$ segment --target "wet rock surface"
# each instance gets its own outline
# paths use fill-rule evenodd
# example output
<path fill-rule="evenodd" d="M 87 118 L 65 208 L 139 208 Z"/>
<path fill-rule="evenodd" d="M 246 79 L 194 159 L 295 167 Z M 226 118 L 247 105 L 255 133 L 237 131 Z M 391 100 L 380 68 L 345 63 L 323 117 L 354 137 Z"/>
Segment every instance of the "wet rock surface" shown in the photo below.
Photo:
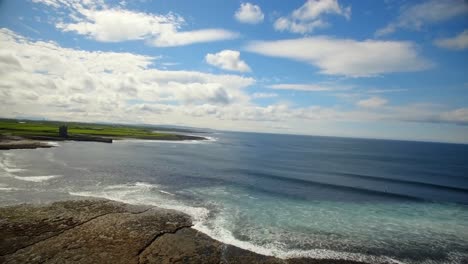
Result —
<path fill-rule="evenodd" d="M 44 142 L 33 140 L 18 138 L 19 137 L 11 138 L 13 137 L 8 138 L 1 135 L 0 136 L 0 150 L 21 149 L 28 149 L 45 148 L 49 148 L 53 147 L 53 146 Z"/>
<path fill-rule="evenodd" d="M 258 254 L 219 242 L 191 228 L 191 222 L 190 217 L 180 212 L 153 207 L 131 205 L 104 200 L 70 201 L 58 202 L 45 206 L 23 205 L 0 208 L 0 263 L 296 263 L 361 263 L 351 261 L 303 259 L 289 259 L 285 260 Z"/>

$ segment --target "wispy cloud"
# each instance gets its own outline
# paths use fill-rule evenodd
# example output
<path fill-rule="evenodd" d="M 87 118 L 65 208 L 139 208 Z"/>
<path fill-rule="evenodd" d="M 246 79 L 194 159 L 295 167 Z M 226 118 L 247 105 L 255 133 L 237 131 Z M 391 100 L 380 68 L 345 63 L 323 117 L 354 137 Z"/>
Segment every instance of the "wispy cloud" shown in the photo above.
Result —
<path fill-rule="evenodd" d="M 397 18 L 386 26 L 376 31 L 375 36 L 382 36 L 390 34 L 399 29 L 415 30 L 419 30 L 424 27 L 424 26 L 449 20 L 455 17 L 468 14 L 468 3 L 463 0 L 432 0 L 404 7 Z"/>
<path fill-rule="evenodd" d="M 439 47 L 454 50 L 463 50 L 468 48 L 468 30 L 465 30 L 459 34 L 454 37 L 437 39 L 434 42 L 435 45 Z"/>
<path fill-rule="evenodd" d="M 254 98 L 271 98 L 278 97 L 278 94 L 274 93 L 253 93 L 252 96 Z"/>
<path fill-rule="evenodd" d="M 267 86 L 268 88 L 280 90 L 292 90 L 301 91 L 316 92 L 333 91 L 349 90 L 351 87 L 344 87 L 333 86 L 325 84 L 273 84 L 275 85 L 271 85 Z"/>
<path fill-rule="evenodd" d="M 359 100 L 356 104 L 357 106 L 367 108 L 377 108 L 385 105 L 388 101 L 384 98 L 376 96 L 374 96 L 367 99 Z"/>
<path fill-rule="evenodd" d="M 431 62 L 421 56 L 418 51 L 417 47 L 414 43 L 406 41 L 384 41 L 372 40 L 358 41 L 350 39 L 340 39 L 323 36 L 273 41 L 260 41 L 252 42 L 246 46 L 246 50 L 267 56 L 285 58 L 308 63 L 319 68 L 321 73 L 331 75 L 340 75 L 352 77 L 366 77 L 395 72 L 411 72 L 424 70 L 432 66 Z"/>
<path fill-rule="evenodd" d="M 396 89 L 369 89 L 364 92 L 372 94 L 387 93 L 394 93 L 405 92 L 409 90 L 407 89 L 398 88 Z"/>

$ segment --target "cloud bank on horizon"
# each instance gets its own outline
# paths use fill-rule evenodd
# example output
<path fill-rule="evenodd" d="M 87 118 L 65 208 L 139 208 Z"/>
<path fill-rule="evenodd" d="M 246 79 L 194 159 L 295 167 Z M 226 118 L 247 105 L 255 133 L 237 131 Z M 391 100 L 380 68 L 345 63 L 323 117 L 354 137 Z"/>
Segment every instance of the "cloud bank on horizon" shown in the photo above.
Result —
<path fill-rule="evenodd" d="M 226 2 L 207 0 L 203 4 L 184 1 L 132 1 L 22 0 L 0 2 L 0 109 L 2 117 L 60 119 L 82 121 L 163 124 L 172 124 L 233 130 L 343 136 L 468 142 L 468 7 L 468 2 L 461 0 L 422 0 L 409 3 L 397 0 L 383 2 L 331 0 Z"/>

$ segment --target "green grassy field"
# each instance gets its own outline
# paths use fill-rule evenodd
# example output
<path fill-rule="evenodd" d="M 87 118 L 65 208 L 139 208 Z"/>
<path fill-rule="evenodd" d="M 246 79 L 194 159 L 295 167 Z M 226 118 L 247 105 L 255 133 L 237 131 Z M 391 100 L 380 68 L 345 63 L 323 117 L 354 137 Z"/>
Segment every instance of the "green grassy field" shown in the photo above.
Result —
<path fill-rule="evenodd" d="M 0 119 L 0 134 L 6 135 L 27 137 L 30 136 L 47 136 L 54 137 L 58 136 L 58 127 L 62 125 L 68 125 L 68 132 L 69 136 L 80 135 L 108 137 L 115 139 L 124 138 L 151 139 L 168 140 L 190 139 L 186 136 L 170 133 L 154 133 L 155 128 L 119 125 L 111 125 L 67 122 L 45 121 L 40 121 Z"/>

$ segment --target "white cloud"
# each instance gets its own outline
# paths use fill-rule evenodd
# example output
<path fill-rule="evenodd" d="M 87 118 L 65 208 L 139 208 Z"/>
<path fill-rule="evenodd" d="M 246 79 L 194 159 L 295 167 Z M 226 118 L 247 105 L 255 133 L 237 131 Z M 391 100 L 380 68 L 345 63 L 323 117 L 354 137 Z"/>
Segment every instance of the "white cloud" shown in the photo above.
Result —
<path fill-rule="evenodd" d="M 298 33 L 303 34 L 312 32 L 317 29 L 324 28 L 328 26 L 328 24 L 320 19 L 309 22 L 301 22 L 295 21 L 285 17 L 281 17 L 276 20 L 274 24 L 274 28 L 278 31 L 289 31 L 293 33 Z"/>
<path fill-rule="evenodd" d="M 319 17 L 323 14 L 334 14 L 343 16 L 349 19 L 351 14 L 351 10 L 350 7 L 344 7 L 340 6 L 337 0 L 308 0 L 304 5 L 297 9 L 293 11 L 292 16 L 297 19 L 304 20 L 308 20 L 315 19 Z"/>
<path fill-rule="evenodd" d="M 207 63 L 225 70 L 244 72 L 248 72 L 251 71 L 250 67 L 242 60 L 240 58 L 240 52 L 232 50 L 224 50 L 214 54 L 209 53 L 204 57 Z"/>
<path fill-rule="evenodd" d="M 374 96 L 367 99 L 361 100 L 356 103 L 358 105 L 356 106 L 367 108 L 376 108 L 384 106 L 388 101 L 385 99 L 381 97 Z"/>
<path fill-rule="evenodd" d="M 37 3 L 41 3 L 51 6 L 55 8 L 59 8 L 62 3 L 60 2 L 62 1 L 54 0 L 32 0 L 32 2 Z"/>
<path fill-rule="evenodd" d="M 349 19 L 351 15 L 351 8 L 340 6 L 337 0 L 309 0 L 303 5 L 295 10 L 287 17 L 281 17 L 276 20 L 273 27 L 278 31 L 290 31 L 290 32 L 303 34 L 312 32 L 316 29 L 327 27 L 328 23 L 321 18 L 323 15 L 330 14 L 339 15 Z"/>
<path fill-rule="evenodd" d="M 443 122 L 448 122 L 455 123 L 463 125 L 468 125 L 468 108 L 460 108 L 455 110 L 444 112 L 440 115 L 440 121 Z"/>
<path fill-rule="evenodd" d="M 182 18 L 173 14 L 165 15 L 155 15 L 119 9 L 91 10 L 82 9 L 81 12 L 82 17 L 76 18 L 76 22 L 67 23 L 65 22 L 60 22 L 56 24 L 57 28 L 66 32 L 75 32 L 81 35 L 85 35 L 98 41 L 107 42 L 117 42 L 129 40 L 136 40 L 145 39 L 154 35 L 163 34 L 167 32 L 176 32 L 177 28 L 184 22 Z"/>
<path fill-rule="evenodd" d="M 468 47 L 468 30 L 465 30 L 456 36 L 451 38 L 448 38 L 438 39 L 434 42 L 436 46 L 443 48 L 455 50 L 460 50 L 467 49 Z"/>
<path fill-rule="evenodd" d="M 278 94 L 274 93 L 253 93 L 252 96 L 254 98 L 271 98 L 278 97 Z"/>
<path fill-rule="evenodd" d="M 180 46 L 192 44 L 197 43 L 209 42 L 233 39 L 237 38 L 240 34 L 222 29 L 205 29 L 203 30 L 199 30 L 180 32 L 166 32 L 162 33 L 157 37 L 148 42 L 151 43 L 155 46 L 159 47 L 163 47 Z"/>
<path fill-rule="evenodd" d="M 444 123 L 468 126 L 468 108 L 464 107 L 456 109 L 426 105 L 397 107 L 388 105 L 369 111 L 363 108 L 349 109 L 316 106 L 295 107 L 282 102 L 264 106 L 255 105 L 250 99 L 254 97 L 266 98 L 267 94 L 257 93 L 250 96 L 247 89 L 255 83 L 254 79 L 231 74 L 212 74 L 195 71 L 169 71 L 155 68 L 157 57 L 120 52 L 88 51 L 62 47 L 54 42 L 34 41 L 17 34 L 7 29 L 0 29 L 0 112 L 3 117 L 36 117 L 60 120 L 95 122 L 104 121 L 110 122 L 187 125 L 220 129 L 274 132 L 281 128 L 281 132 L 306 133 L 335 135 L 340 122 L 372 122 L 385 121 L 428 123 Z M 466 131 L 467 127 L 455 128 L 459 131 Z"/>
<path fill-rule="evenodd" d="M 0 101 L 15 104 L 14 108 L 0 103 L 0 112 L 11 115 L 17 112 L 29 115 L 39 113 L 49 117 L 60 116 L 65 119 L 72 112 L 80 112 L 83 119 L 85 115 L 102 120 L 109 120 L 119 115 L 125 116 L 128 108 L 134 109 L 129 101 L 146 102 L 153 104 L 169 103 L 181 108 L 209 103 L 215 105 L 248 104 L 250 98 L 243 89 L 255 83 L 255 79 L 232 75 L 217 75 L 193 71 L 166 71 L 152 68 L 155 57 L 126 53 L 87 51 L 64 48 L 52 42 L 32 41 L 6 29 L 0 29 L 0 36 L 0 86 L 2 91 Z"/>
<path fill-rule="evenodd" d="M 245 48 L 249 51 L 268 56 L 284 58 L 305 62 L 315 66 L 319 68 L 321 73 L 332 75 L 341 75 L 353 77 L 366 77 L 379 75 L 394 72 L 407 72 L 424 70 L 431 66 L 431 63 L 419 55 L 416 45 L 410 42 L 402 41 L 380 41 L 372 40 L 358 41 L 350 39 L 338 39 L 322 36 L 317 37 L 312 37 L 286 40 L 272 41 L 262 41 L 252 42 Z"/>
<path fill-rule="evenodd" d="M 182 46 L 197 43 L 225 40 L 237 38 L 240 34 L 223 29 L 219 29 L 213 28 L 188 31 L 180 31 L 186 21 L 181 16 L 171 13 L 164 15 L 139 12 L 124 9 L 121 7 L 109 7 L 105 4 L 98 1 L 94 2 L 83 2 L 71 0 L 35 0 L 35 2 L 41 2 L 49 5 L 57 9 L 62 8 L 66 8 L 69 15 L 64 21 L 63 17 L 56 22 L 56 27 L 65 32 L 74 32 L 102 42 L 118 42 L 132 40 L 146 40 L 147 43 L 159 47 Z"/>
<path fill-rule="evenodd" d="M 398 29 L 419 30 L 426 25 L 442 22 L 458 16 L 461 16 L 468 13 L 468 3 L 463 0 L 430 0 L 403 8 L 397 19 L 386 26 L 376 31 L 376 36 L 382 36 L 393 33 Z"/>
<path fill-rule="evenodd" d="M 261 9 L 258 5 L 256 5 L 249 3 L 241 3 L 241 5 L 234 15 L 237 20 L 242 23 L 254 24 L 258 24 L 264 20 L 264 15 Z"/>
<path fill-rule="evenodd" d="M 312 84 L 276 84 L 268 86 L 268 88 L 280 90 L 290 90 L 305 91 L 316 92 L 329 91 L 333 91 L 346 89 L 348 88 L 340 87 L 335 87 L 322 85 Z"/>

